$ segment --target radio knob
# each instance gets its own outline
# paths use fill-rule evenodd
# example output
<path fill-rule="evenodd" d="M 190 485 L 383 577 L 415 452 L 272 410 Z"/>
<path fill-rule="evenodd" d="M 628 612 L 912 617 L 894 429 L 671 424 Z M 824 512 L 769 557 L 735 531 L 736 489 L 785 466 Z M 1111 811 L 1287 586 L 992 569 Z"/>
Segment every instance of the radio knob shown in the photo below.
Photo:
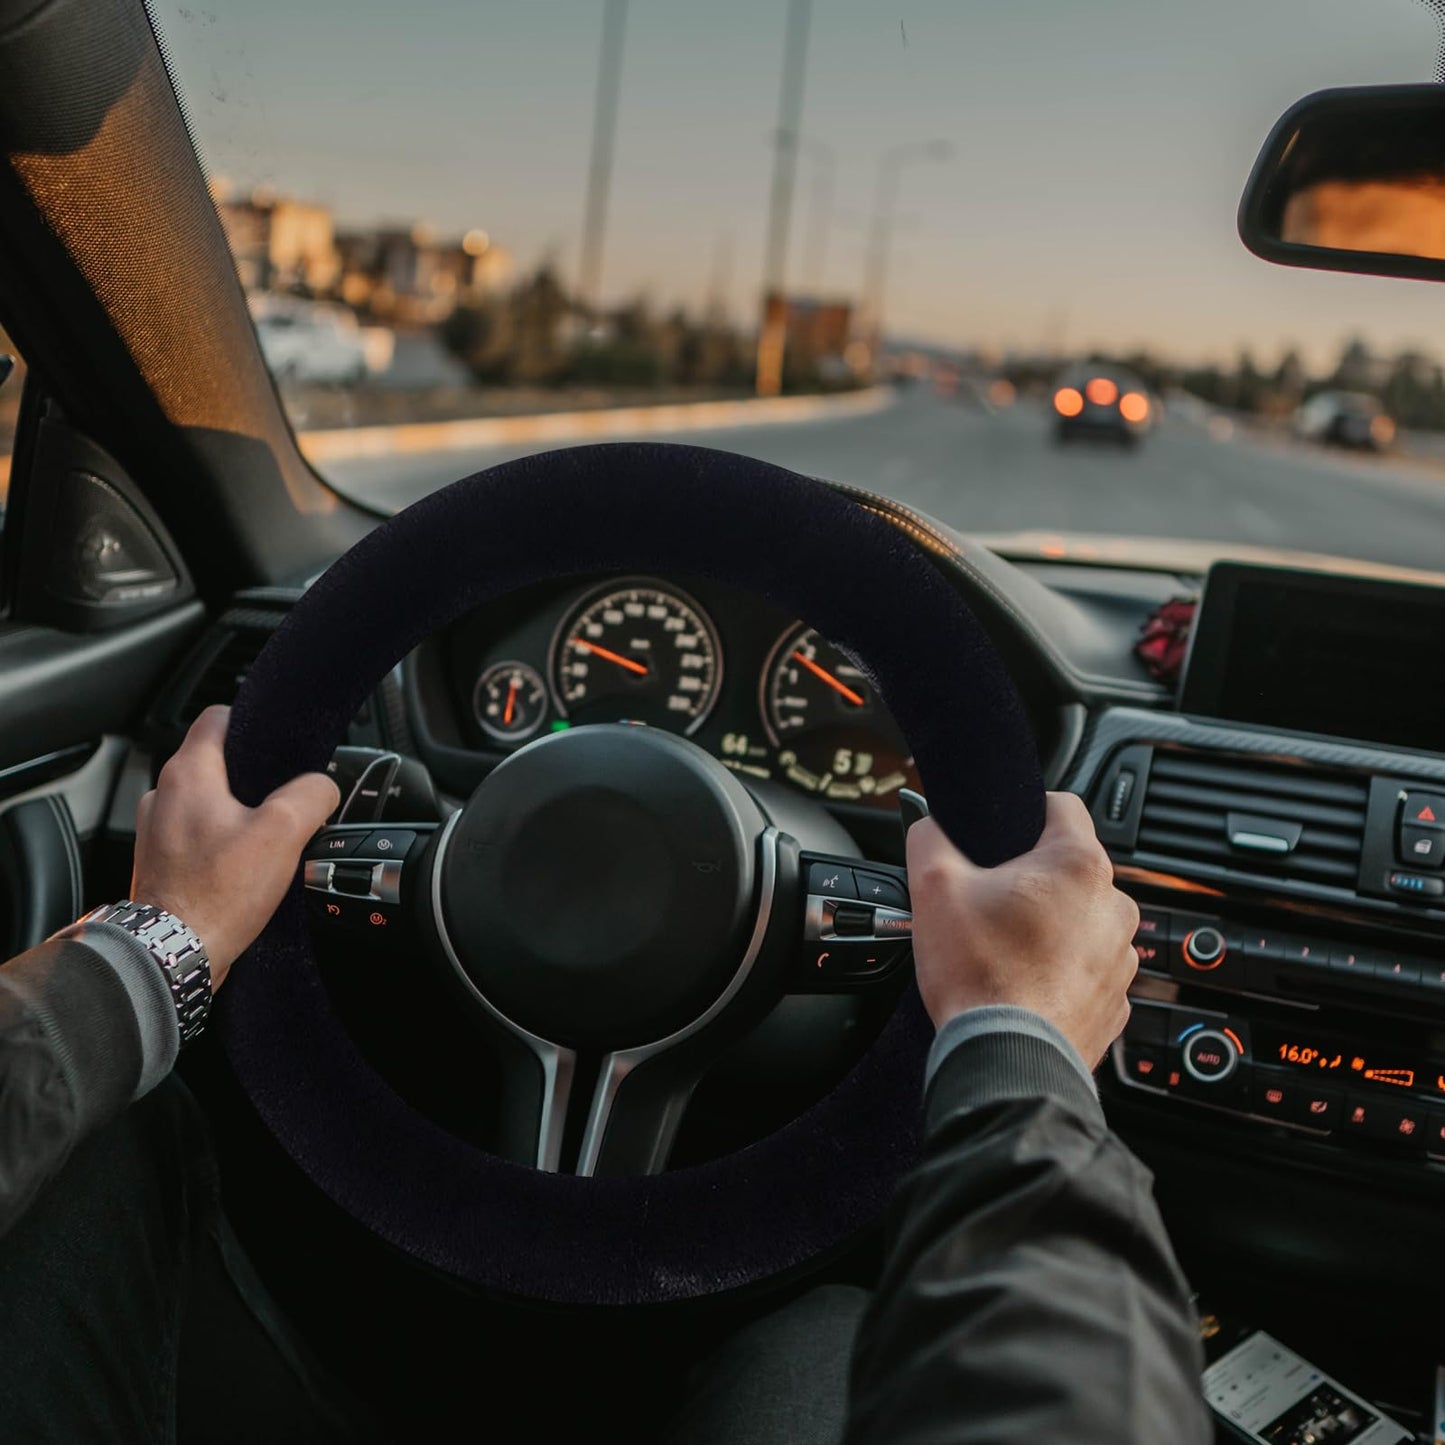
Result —
<path fill-rule="evenodd" d="M 1232 1039 L 1219 1030 L 1205 1029 L 1195 1033 L 1185 1040 L 1183 1048 L 1183 1061 L 1186 1072 L 1197 1082 L 1205 1084 L 1218 1084 L 1229 1078 L 1234 1072 L 1240 1060 L 1240 1051 Z"/>
<path fill-rule="evenodd" d="M 1219 929 L 1209 926 L 1193 929 L 1185 938 L 1182 947 L 1186 963 L 1193 969 L 1200 971 L 1210 971 L 1217 967 L 1224 959 L 1227 949 L 1226 940 Z"/>

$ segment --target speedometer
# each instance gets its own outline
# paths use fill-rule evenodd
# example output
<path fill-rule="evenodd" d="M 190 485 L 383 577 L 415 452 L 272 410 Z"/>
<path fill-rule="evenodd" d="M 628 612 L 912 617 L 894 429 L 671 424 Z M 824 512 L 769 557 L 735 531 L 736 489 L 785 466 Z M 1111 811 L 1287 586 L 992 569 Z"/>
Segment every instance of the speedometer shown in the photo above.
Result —
<path fill-rule="evenodd" d="M 679 590 L 643 578 L 610 584 L 587 597 L 564 620 L 552 646 L 552 682 L 560 709 L 572 722 L 639 721 L 690 735 L 703 724 L 717 699 L 721 678 L 721 648 L 715 628 L 699 606 Z"/>
<path fill-rule="evenodd" d="M 907 786 L 918 788 L 918 775 L 901 732 L 883 706 L 866 674 L 843 651 L 802 625 L 783 634 L 770 656 L 762 680 L 762 711 L 767 732 L 778 753 L 778 771 L 797 786 L 835 800 L 872 800 Z"/>

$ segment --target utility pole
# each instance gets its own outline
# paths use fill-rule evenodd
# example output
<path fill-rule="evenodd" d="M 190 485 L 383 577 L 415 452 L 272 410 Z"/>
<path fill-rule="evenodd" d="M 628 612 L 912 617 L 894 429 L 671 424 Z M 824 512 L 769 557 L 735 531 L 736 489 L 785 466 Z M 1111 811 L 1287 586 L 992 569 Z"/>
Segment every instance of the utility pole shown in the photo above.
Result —
<path fill-rule="evenodd" d="M 606 221 L 612 170 L 625 33 L 627 0 L 605 0 L 602 27 L 589 168 L 584 213 L 578 292 L 580 301 L 590 321 L 599 308 Z"/>
<path fill-rule="evenodd" d="M 808 223 L 804 238 L 801 274 L 805 282 L 820 296 L 826 291 L 825 274 L 834 204 L 837 153 L 831 145 L 809 136 L 801 136 L 799 141 L 812 158 L 813 174 L 810 192 Z"/>
<path fill-rule="evenodd" d="M 901 174 L 906 165 L 916 160 L 945 161 L 951 158 L 954 147 L 946 140 L 938 139 L 925 142 L 909 143 L 891 148 L 880 157 L 875 185 L 873 212 L 866 255 L 862 298 L 865 321 L 864 330 L 870 349 L 870 362 L 875 362 L 881 345 L 883 305 Z"/>
<path fill-rule="evenodd" d="M 787 17 L 763 277 L 762 317 L 759 329 L 756 368 L 756 390 L 760 396 L 777 395 L 781 390 L 786 331 L 786 264 L 806 66 L 806 53 L 812 0 L 789 0 Z"/>

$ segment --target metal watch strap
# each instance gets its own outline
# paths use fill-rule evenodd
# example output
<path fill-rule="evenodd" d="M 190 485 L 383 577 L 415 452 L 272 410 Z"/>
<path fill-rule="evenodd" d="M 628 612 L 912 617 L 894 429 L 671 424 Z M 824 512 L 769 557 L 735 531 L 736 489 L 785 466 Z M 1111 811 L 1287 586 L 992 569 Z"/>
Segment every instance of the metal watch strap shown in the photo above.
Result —
<path fill-rule="evenodd" d="M 191 1042 L 202 1032 L 208 1017 L 211 999 L 211 976 L 208 955 L 200 939 L 176 917 L 156 906 L 124 900 L 96 910 L 85 918 L 87 923 L 111 923 L 132 934 L 156 960 L 167 980 L 176 1010 L 182 1047 Z"/>

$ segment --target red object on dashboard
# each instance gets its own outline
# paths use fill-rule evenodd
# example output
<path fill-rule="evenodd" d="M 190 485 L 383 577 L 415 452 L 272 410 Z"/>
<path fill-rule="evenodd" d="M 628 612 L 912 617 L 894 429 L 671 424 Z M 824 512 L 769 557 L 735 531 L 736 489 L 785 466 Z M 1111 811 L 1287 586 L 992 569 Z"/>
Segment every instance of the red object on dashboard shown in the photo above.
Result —
<path fill-rule="evenodd" d="M 1191 598 L 1175 598 L 1164 604 L 1143 624 L 1141 637 L 1134 650 L 1156 680 L 1171 685 L 1177 682 L 1185 659 L 1190 633 L 1198 602 Z"/>

